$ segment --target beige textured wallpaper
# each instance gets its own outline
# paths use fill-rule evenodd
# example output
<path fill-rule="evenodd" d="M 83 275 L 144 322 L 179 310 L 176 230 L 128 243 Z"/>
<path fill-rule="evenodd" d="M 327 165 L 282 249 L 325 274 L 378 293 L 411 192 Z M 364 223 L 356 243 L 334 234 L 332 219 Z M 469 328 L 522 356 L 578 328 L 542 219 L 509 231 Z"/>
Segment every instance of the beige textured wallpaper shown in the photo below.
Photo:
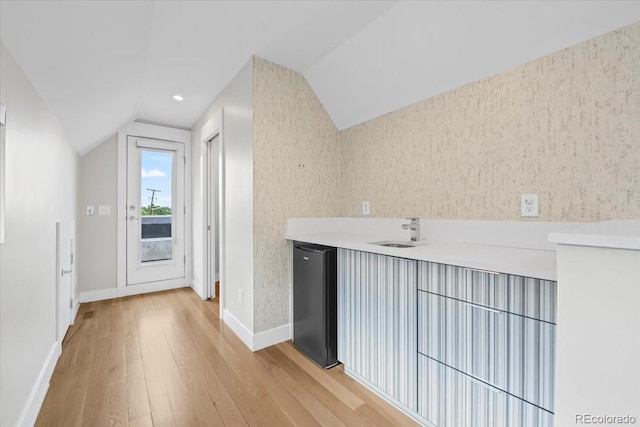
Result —
<path fill-rule="evenodd" d="M 540 215 L 538 221 L 592 221 L 613 218 L 640 218 L 640 23 L 629 26 L 404 108 L 340 132 L 341 192 L 341 213 L 345 216 L 360 216 L 362 200 L 369 200 L 373 217 L 402 217 L 413 215 L 425 218 L 519 220 L 520 194 L 539 194 Z"/>
<path fill-rule="evenodd" d="M 258 58 L 254 59 L 254 334 L 288 323 L 289 295 L 287 271 L 288 247 L 284 238 L 286 217 L 309 217 L 338 216 L 340 211 L 339 200 L 339 150 L 337 129 L 303 76 L 289 69 Z"/>

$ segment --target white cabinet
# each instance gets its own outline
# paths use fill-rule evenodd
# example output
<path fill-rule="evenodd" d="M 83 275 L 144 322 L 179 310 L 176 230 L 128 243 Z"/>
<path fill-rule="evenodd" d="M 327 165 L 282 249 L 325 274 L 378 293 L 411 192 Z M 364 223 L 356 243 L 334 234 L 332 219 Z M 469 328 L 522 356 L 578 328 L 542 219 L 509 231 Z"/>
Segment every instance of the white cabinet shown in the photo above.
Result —
<path fill-rule="evenodd" d="M 553 415 L 548 412 L 463 373 L 425 356 L 419 355 L 419 397 L 418 412 L 432 424 L 439 427 L 551 427 L 553 420 Z"/>
<path fill-rule="evenodd" d="M 419 375 L 419 414 L 439 426 L 483 426 L 551 427 L 553 415 L 555 360 L 555 282 L 534 279 L 420 261 L 418 279 L 418 347 L 420 364 Z"/>
<path fill-rule="evenodd" d="M 551 427 L 553 423 L 556 292 L 555 282 L 422 261 L 418 261 L 344 249 L 338 249 L 338 358 L 345 366 L 345 371 L 393 402 L 417 420 L 440 427 Z"/>
<path fill-rule="evenodd" d="M 343 363 L 348 372 L 355 375 L 411 411 L 417 411 L 417 344 L 416 291 L 416 261 L 351 250 L 339 249 L 338 254 L 338 360 Z"/>

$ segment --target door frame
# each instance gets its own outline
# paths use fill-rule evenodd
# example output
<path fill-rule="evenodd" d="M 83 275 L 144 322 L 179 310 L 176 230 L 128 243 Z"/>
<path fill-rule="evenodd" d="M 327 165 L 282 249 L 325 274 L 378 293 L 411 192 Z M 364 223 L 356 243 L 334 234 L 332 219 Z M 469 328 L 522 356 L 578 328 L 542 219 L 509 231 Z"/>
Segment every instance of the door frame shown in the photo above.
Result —
<path fill-rule="evenodd" d="M 224 129 L 223 124 L 224 112 L 221 108 L 202 126 L 200 134 L 201 186 L 202 224 L 202 296 L 204 300 L 215 293 L 215 289 L 207 290 L 207 284 L 211 285 L 212 281 L 209 273 L 215 270 L 215 258 L 216 252 L 215 243 L 209 242 L 212 236 L 214 241 L 216 235 L 208 233 L 205 225 L 207 220 L 212 224 L 216 221 L 219 232 L 219 280 L 221 284 L 220 288 L 219 303 L 220 317 L 221 319 L 224 307 L 224 249 L 225 234 L 224 229 Z M 211 176 L 212 156 L 212 146 L 211 141 L 218 136 L 217 174 L 216 179 L 212 180 L 217 187 L 218 193 L 218 203 L 217 218 L 206 218 L 212 213 L 211 207 L 211 188 L 209 188 L 207 176 Z M 213 247 L 213 251 L 208 250 Z"/>
<path fill-rule="evenodd" d="M 191 208 L 192 204 L 191 197 L 191 131 L 155 125 L 133 122 L 118 132 L 117 169 L 117 205 L 116 209 L 117 221 L 117 278 L 116 297 L 125 296 L 190 286 L 192 279 L 192 229 Z M 185 171 L 185 193 L 184 201 L 186 210 L 184 223 L 185 253 L 186 258 L 184 279 L 172 280 L 127 286 L 127 248 L 126 244 L 127 212 L 127 141 L 129 136 L 183 143 L 186 160 Z"/>
<path fill-rule="evenodd" d="M 63 222 L 56 222 L 56 317 L 56 338 L 61 346 L 68 329 L 74 323 L 78 305 L 76 299 L 75 292 L 76 288 L 75 283 L 75 270 L 76 266 L 75 257 L 75 221 L 67 221 Z M 69 238 L 70 236 L 69 247 L 70 264 L 69 279 L 69 295 L 70 301 L 62 301 L 63 294 L 62 289 L 62 270 L 66 267 L 62 265 L 60 249 L 61 245 L 61 239 L 64 238 L 63 231 L 70 231 Z M 61 321 L 62 309 L 67 310 L 67 303 L 69 314 L 69 324 L 65 325 L 64 332 L 62 329 L 63 326 Z"/>

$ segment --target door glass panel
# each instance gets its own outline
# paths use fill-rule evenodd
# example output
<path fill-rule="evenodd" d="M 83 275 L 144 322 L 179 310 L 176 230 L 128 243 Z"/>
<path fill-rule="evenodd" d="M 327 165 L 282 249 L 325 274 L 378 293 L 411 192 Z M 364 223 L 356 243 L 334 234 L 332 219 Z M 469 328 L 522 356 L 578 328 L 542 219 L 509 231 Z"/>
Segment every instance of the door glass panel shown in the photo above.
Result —
<path fill-rule="evenodd" d="M 172 208 L 173 169 L 175 152 L 141 149 L 141 186 L 140 190 L 141 199 L 140 203 L 141 223 L 140 259 L 142 263 L 171 260 L 173 247 L 172 230 L 173 221 Z"/>

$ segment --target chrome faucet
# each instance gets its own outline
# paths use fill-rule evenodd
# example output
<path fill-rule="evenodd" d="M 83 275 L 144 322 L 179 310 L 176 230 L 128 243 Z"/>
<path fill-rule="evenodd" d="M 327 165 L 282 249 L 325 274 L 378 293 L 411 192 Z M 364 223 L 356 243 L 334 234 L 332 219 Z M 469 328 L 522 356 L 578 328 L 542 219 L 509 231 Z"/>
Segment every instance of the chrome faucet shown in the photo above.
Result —
<path fill-rule="evenodd" d="M 410 222 L 409 224 L 404 224 L 402 225 L 402 229 L 411 231 L 411 241 L 419 241 L 420 239 L 420 219 L 416 217 L 413 217 L 409 218 L 405 218 L 411 221 Z"/>

